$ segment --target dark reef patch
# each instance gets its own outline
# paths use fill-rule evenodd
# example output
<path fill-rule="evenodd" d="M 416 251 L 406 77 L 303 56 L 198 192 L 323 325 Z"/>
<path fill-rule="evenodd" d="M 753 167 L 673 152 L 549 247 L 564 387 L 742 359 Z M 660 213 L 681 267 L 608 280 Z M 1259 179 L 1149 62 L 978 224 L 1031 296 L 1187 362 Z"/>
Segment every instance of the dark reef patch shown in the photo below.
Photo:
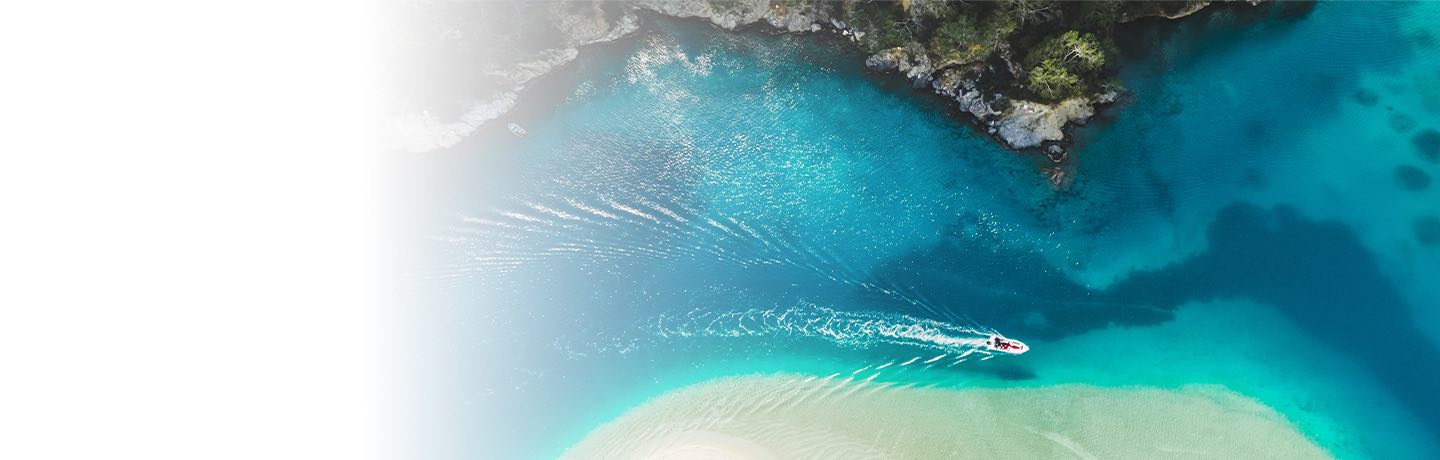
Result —
<path fill-rule="evenodd" d="M 886 262 L 872 274 L 879 280 L 908 280 L 901 290 L 1019 338 L 1054 339 L 1111 325 L 1144 326 L 1169 321 L 1178 307 L 1188 303 L 1227 299 L 1247 299 L 1273 306 L 1313 337 L 1341 344 L 1337 349 L 1371 371 L 1433 433 L 1440 433 L 1440 398 L 1433 398 L 1434 388 L 1440 388 L 1440 350 L 1413 325 L 1410 307 L 1351 228 L 1337 222 L 1308 220 L 1291 207 L 1266 209 L 1246 204 L 1233 204 L 1222 210 L 1207 230 L 1208 250 L 1193 257 L 1154 271 L 1138 272 L 1103 292 L 1078 285 L 1034 253 L 1000 249 L 984 242 L 983 232 L 962 232 L 963 227 L 940 243 Z M 1421 230 L 1440 243 L 1440 218 L 1429 216 L 1416 220 L 1417 239 Z M 897 310 L 915 313 L 915 306 L 872 294 L 866 301 L 878 305 L 889 302 Z M 1383 348 L 1351 342 L 1383 339 Z M 1046 321 L 1024 320 L 1042 316 Z"/>
<path fill-rule="evenodd" d="M 1383 337 L 1385 347 L 1345 346 L 1338 348 L 1369 369 L 1434 433 L 1440 431 L 1440 398 L 1433 398 L 1434 388 L 1440 388 L 1440 350 L 1413 325 L 1409 306 L 1353 231 L 1338 222 L 1309 221 L 1287 206 L 1268 210 L 1239 203 L 1223 210 L 1208 230 L 1209 249 L 1205 253 L 1157 271 L 1140 273 L 1114 286 L 1106 295 L 1115 300 L 1169 310 L 1195 300 L 1249 298 L 1278 308 L 1300 327 L 1321 340 L 1363 340 Z M 1440 241 L 1440 218 L 1432 222 L 1436 239 Z M 1405 353 L 1390 352 L 1401 348 Z"/>
<path fill-rule="evenodd" d="M 1431 181 L 1429 175 L 1419 168 L 1411 165 L 1399 165 L 1394 170 L 1394 178 L 1401 189 L 1409 191 L 1419 191 L 1427 189 Z"/>
<path fill-rule="evenodd" d="M 1431 162 L 1440 162 L 1440 132 L 1433 128 L 1428 128 L 1416 134 L 1412 139 L 1412 144 L 1417 153 L 1421 158 Z"/>
<path fill-rule="evenodd" d="M 1243 131 L 1243 137 L 1248 143 L 1255 144 L 1268 144 L 1272 139 L 1272 134 L 1269 127 L 1270 123 L 1265 120 L 1255 119 L 1246 122 Z"/>
<path fill-rule="evenodd" d="M 943 309 L 963 313 L 971 319 L 1019 337 L 1054 339 L 1115 323 L 1148 325 L 1161 323 L 1172 318 L 1169 311 L 1107 302 L 1096 292 L 1075 283 L 1055 268 L 1039 254 L 998 248 L 995 241 L 989 241 L 984 232 L 957 226 L 941 242 L 886 261 L 871 273 L 876 281 L 906 280 L 896 289 Z M 890 310 L 914 314 L 917 307 L 890 296 L 867 289 L 855 292 L 861 302 L 873 305 L 891 305 Z M 940 319 L 955 320 L 942 311 L 935 316 Z"/>
<path fill-rule="evenodd" d="M 1412 34 L 1411 38 L 1413 43 L 1416 47 L 1426 49 L 1435 48 L 1440 41 L 1436 38 L 1435 34 L 1428 30 L 1422 30 Z"/>
<path fill-rule="evenodd" d="M 1356 91 L 1354 95 L 1356 101 L 1363 106 L 1368 106 L 1366 107 L 1374 106 L 1378 101 L 1378 95 L 1374 92 L 1367 89 L 1361 89 Z"/>
<path fill-rule="evenodd" d="M 1264 173 L 1259 169 L 1254 167 L 1250 167 L 1245 170 L 1239 181 L 1240 185 L 1250 189 L 1264 189 L 1268 184 L 1268 180 Z"/>
<path fill-rule="evenodd" d="M 1412 229 L 1415 239 L 1422 244 L 1427 245 L 1435 245 L 1440 244 L 1440 217 L 1428 215 L 1416 218 L 1412 224 Z"/>
<path fill-rule="evenodd" d="M 1418 122 L 1411 116 L 1400 112 L 1392 112 L 1388 119 L 1390 125 L 1395 132 L 1400 133 L 1406 133 L 1414 129 L 1418 126 Z"/>

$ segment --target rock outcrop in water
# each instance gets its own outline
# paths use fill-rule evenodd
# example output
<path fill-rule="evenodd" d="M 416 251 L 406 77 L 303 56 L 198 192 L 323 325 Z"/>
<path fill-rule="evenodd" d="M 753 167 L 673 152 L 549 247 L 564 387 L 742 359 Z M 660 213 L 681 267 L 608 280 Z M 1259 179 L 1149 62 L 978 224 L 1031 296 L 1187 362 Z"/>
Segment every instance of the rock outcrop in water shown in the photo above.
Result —
<path fill-rule="evenodd" d="M 785 33 L 831 32 L 841 35 L 866 53 L 865 64 L 876 72 L 900 74 L 916 88 L 926 88 L 952 101 L 989 133 L 1012 149 L 1042 148 L 1056 162 L 1063 160 L 1069 127 L 1087 122 L 1099 106 L 1113 102 L 1121 90 L 1113 78 L 1114 70 L 1106 58 L 1113 46 L 1109 38 L 1116 25 L 1146 17 L 1180 18 L 1201 10 L 1212 2 L 1204 0 L 1166 2 L 1106 0 L 1073 3 L 1044 0 L 1009 0 L 991 3 L 932 0 L 879 1 L 751 0 L 633 0 L 626 2 L 580 1 L 528 6 L 504 3 L 489 8 L 505 15 L 539 17 L 559 39 L 529 41 L 551 43 L 536 46 L 528 59 L 513 59 L 483 71 L 492 79 L 493 95 L 473 103 L 457 122 L 442 124 L 429 115 L 401 118 L 403 131 L 429 140 L 407 143 L 407 150 L 420 151 L 451 145 L 482 124 L 508 111 L 529 81 L 573 60 L 581 46 L 618 39 L 638 30 L 639 12 L 704 20 L 727 31 L 754 25 Z"/>

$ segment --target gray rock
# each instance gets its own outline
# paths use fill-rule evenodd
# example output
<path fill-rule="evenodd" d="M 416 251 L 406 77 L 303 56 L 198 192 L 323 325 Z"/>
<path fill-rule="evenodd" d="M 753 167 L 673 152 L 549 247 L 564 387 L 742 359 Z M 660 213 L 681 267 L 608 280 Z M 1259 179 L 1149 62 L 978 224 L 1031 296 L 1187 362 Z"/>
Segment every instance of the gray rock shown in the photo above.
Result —
<path fill-rule="evenodd" d="M 1110 90 L 1095 97 L 1095 103 L 1100 104 L 1109 104 L 1114 102 L 1118 99 L 1119 93 L 1113 90 Z"/>
<path fill-rule="evenodd" d="M 922 49 L 909 49 L 898 47 L 877 52 L 866 59 L 866 67 L 883 72 L 897 71 L 912 82 L 913 87 L 920 88 L 931 84 L 933 71 L 930 59 Z"/>
<path fill-rule="evenodd" d="M 897 70 L 901 62 L 905 61 L 907 58 L 903 48 L 897 47 L 891 49 L 880 51 L 868 57 L 865 62 L 866 66 L 874 70 L 884 72 L 888 72 Z"/>
<path fill-rule="evenodd" d="M 960 109 L 975 116 L 978 120 L 985 121 L 999 114 L 992 106 L 991 101 L 987 101 L 977 86 L 977 80 L 962 70 L 952 68 L 941 72 L 932 82 L 932 86 L 937 93 L 955 100 L 958 104 Z"/>
<path fill-rule="evenodd" d="M 1062 161 L 1066 158 L 1066 151 L 1062 146 L 1055 144 L 1050 144 L 1045 150 L 1047 155 L 1053 163 L 1058 163 Z"/>
<path fill-rule="evenodd" d="M 1053 105 L 1049 105 L 1028 101 L 1016 101 L 1001 115 L 997 124 L 998 134 L 1011 148 L 1021 149 L 1037 147 L 1046 141 L 1060 141 L 1064 139 L 1064 127 L 1071 122 L 1082 123 L 1094 114 L 1091 99 L 1078 97 L 1065 100 Z"/>

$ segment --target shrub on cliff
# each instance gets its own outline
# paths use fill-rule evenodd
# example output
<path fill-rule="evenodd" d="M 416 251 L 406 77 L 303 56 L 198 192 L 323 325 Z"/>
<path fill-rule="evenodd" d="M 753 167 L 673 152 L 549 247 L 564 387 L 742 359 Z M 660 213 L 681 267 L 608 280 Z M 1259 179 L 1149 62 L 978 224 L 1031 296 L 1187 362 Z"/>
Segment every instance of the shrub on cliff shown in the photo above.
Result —
<path fill-rule="evenodd" d="M 864 37 L 860 41 L 862 46 L 868 51 L 872 53 L 882 50 L 906 45 L 915 39 L 909 26 L 911 20 L 898 2 L 875 2 L 865 3 L 846 4 L 853 9 L 847 10 L 848 21 L 852 27 L 864 33 Z"/>
<path fill-rule="evenodd" d="M 1011 17 L 1022 27 L 1045 22 L 1060 16 L 1061 12 L 1061 4 L 1055 0 L 1005 0 L 1004 7 Z"/>
<path fill-rule="evenodd" d="M 1077 31 L 1071 30 L 1060 35 L 1052 37 L 1042 42 L 1029 52 L 1026 63 L 1033 66 L 1054 59 L 1069 69 L 1078 73 L 1088 73 L 1097 71 L 1104 67 L 1106 58 L 1104 50 L 1098 38 L 1092 33 L 1081 34 Z"/>
<path fill-rule="evenodd" d="M 1106 62 L 1106 52 L 1099 39 L 1092 33 L 1082 33 L 1072 30 L 1043 41 L 1029 52 L 1025 62 L 1030 74 L 1027 81 L 1030 90 L 1042 99 L 1055 100 L 1077 95 L 1096 86 Z"/>
<path fill-rule="evenodd" d="M 941 26 L 937 28 L 931 41 L 931 50 L 943 60 L 953 60 L 961 62 L 966 62 L 984 54 L 988 54 L 989 47 L 985 45 L 979 30 L 972 17 L 965 15 L 958 15 L 943 22 Z"/>
<path fill-rule="evenodd" d="M 1041 63 L 1030 70 L 1027 83 L 1031 91 L 1044 100 L 1050 101 L 1064 99 L 1079 94 L 1083 87 L 1080 78 L 1072 73 L 1064 64 L 1057 60 L 1051 59 Z"/>
<path fill-rule="evenodd" d="M 1123 3 L 1121 0 L 1095 0 L 1079 2 L 1075 5 L 1075 19 L 1078 24 L 1088 28 L 1108 29 L 1121 20 Z"/>
<path fill-rule="evenodd" d="M 943 61 L 962 63 L 981 60 L 989 56 L 999 44 L 1005 41 L 1018 27 L 1012 16 L 996 13 L 991 14 L 977 24 L 973 15 L 956 15 L 948 19 L 935 30 L 930 44 L 932 52 Z"/>

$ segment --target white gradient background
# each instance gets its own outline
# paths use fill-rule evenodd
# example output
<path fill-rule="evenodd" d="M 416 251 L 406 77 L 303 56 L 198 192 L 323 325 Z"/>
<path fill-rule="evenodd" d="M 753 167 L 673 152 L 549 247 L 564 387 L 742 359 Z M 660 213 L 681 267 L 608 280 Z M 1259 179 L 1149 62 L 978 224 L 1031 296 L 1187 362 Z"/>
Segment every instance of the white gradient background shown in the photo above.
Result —
<path fill-rule="evenodd" d="M 364 458 L 394 455 L 408 420 L 387 418 L 404 381 L 386 367 L 404 354 L 387 335 L 382 245 L 385 199 L 371 134 L 376 75 L 376 8 L 348 1 L 127 1 L 25 2 L 0 7 L 0 233 L 0 458 Z"/>

